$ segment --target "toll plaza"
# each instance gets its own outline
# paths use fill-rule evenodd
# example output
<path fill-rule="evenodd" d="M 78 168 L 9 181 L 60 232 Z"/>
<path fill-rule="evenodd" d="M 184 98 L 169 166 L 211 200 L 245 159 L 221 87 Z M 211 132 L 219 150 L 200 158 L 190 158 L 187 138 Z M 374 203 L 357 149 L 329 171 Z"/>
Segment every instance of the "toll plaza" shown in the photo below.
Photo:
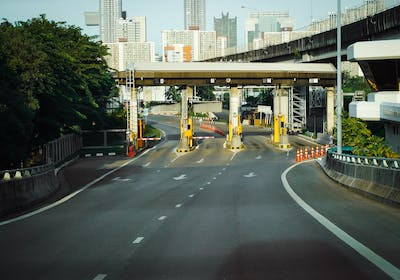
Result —
<path fill-rule="evenodd" d="M 331 104 L 331 108 L 327 108 L 327 127 L 332 131 L 334 124 L 334 87 L 336 83 L 336 69 L 332 64 L 320 63 L 307 63 L 303 64 L 285 63 L 262 63 L 202 62 L 180 63 L 147 62 L 145 63 L 136 63 L 133 68 L 126 71 L 116 72 L 116 78 L 120 85 L 126 85 L 129 89 L 131 94 L 130 111 L 128 120 L 130 133 L 132 142 L 136 142 L 138 133 L 137 129 L 137 91 L 138 87 L 155 86 L 179 86 L 182 90 L 182 101 L 180 106 L 181 116 L 181 136 L 177 149 L 178 153 L 190 151 L 193 145 L 193 124 L 188 112 L 188 100 L 193 97 L 193 87 L 207 85 L 228 87 L 230 92 L 230 108 L 228 132 L 225 147 L 229 149 L 243 149 L 241 121 L 240 117 L 241 95 L 240 89 L 244 86 L 274 86 L 274 103 L 279 104 L 274 111 L 275 129 L 273 142 L 282 147 L 287 147 L 287 137 L 288 101 L 289 97 L 285 88 L 296 87 L 320 86 L 326 89 L 327 95 L 327 104 Z"/>

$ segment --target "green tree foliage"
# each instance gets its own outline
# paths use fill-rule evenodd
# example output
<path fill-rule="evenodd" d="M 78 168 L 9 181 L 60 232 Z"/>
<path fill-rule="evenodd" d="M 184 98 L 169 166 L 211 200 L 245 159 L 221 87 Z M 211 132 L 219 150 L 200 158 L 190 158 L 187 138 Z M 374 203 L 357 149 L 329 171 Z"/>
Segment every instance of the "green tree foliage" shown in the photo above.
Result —
<path fill-rule="evenodd" d="M 181 95 L 178 89 L 178 87 L 172 86 L 171 87 L 170 86 L 166 92 L 165 91 L 165 96 L 167 100 L 171 100 L 175 102 L 180 103 L 181 101 Z"/>
<path fill-rule="evenodd" d="M 343 74 L 343 88 L 342 86 L 343 92 L 355 93 L 353 92 L 358 91 L 364 91 L 366 94 L 371 92 L 371 89 L 368 84 L 364 77 L 356 76 L 350 76 L 349 73 L 345 72 Z"/>
<path fill-rule="evenodd" d="M 353 147 L 354 154 L 361 156 L 365 156 L 384 157 L 389 158 L 398 157 L 386 143 L 384 138 L 373 135 L 367 127 L 366 123 L 358 119 L 345 116 L 342 119 L 342 139 L 343 145 L 347 145 Z"/>
<path fill-rule="evenodd" d="M 201 98 L 202 101 L 213 101 L 217 98 L 216 97 L 214 93 L 213 94 L 214 88 L 213 86 L 200 86 L 196 87 L 196 89 L 197 92 L 196 95 Z"/>
<path fill-rule="evenodd" d="M 27 147 L 25 154 L 31 149 L 60 136 L 80 129 L 90 127 L 93 122 L 97 124 L 98 128 L 106 127 L 110 120 L 106 112 L 106 105 L 117 93 L 115 83 L 110 74 L 103 58 L 107 53 L 107 49 L 99 43 L 91 41 L 90 37 L 81 34 L 81 30 L 73 26 L 68 26 L 61 22 L 48 21 L 43 14 L 39 17 L 23 22 L 18 22 L 14 24 L 4 21 L 0 25 L 0 51 L 2 76 L 1 81 L 1 100 L 2 114 L 9 114 L 7 118 L 2 118 L 2 122 L 8 121 L 1 126 L 14 127 L 15 131 L 1 138 L 2 143 L 11 141 L 15 143 L 16 139 L 25 139 L 23 144 L 18 143 L 20 149 Z M 2 162 L 7 163 L 21 160 L 21 156 L 13 157 L 2 155 Z M 8 113 L 13 112 L 14 116 Z"/>

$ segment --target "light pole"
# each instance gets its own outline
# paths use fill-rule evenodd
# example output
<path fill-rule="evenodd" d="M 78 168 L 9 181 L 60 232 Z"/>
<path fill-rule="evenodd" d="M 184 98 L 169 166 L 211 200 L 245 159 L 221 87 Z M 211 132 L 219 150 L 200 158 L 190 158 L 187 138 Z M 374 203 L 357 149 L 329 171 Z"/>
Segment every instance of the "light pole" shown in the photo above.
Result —
<path fill-rule="evenodd" d="M 337 0 L 337 152 L 338 154 L 342 154 L 342 122 L 341 118 L 342 110 L 342 87 L 341 64 L 341 0 Z"/>

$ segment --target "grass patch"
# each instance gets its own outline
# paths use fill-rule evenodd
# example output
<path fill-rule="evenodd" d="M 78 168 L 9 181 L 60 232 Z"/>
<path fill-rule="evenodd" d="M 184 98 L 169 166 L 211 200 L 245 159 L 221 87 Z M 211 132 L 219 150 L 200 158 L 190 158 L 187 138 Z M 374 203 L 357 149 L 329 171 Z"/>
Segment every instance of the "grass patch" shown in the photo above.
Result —
<path fill-rule="evenodd" d="M 161 139 L 161 131 L 158 129 L 150 125 L 146 125 L 146 127 L 144 131 L 144 137 L 160 137 Z"/>

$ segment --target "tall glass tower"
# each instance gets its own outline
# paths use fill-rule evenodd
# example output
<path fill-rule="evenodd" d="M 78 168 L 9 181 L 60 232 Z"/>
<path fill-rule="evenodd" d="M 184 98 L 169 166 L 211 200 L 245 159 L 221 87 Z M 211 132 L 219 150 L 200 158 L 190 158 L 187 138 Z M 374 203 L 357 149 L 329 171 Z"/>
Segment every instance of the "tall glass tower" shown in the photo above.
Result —
<path fill-rule="evenodd" d="M 205 6 L 205 0 L 184 0 L 184 15 L 185 23 L 184 21 L 185 29 L 186 30 L 206 30 Z"/>
<path fill-rule="evenodd" d="M 229 18 L 229 14 L 228 12 L 225 16 L 222 12 L 222 17 L 220 18 L 215 18 L 214 16 L 214 30 L 216 31 L 217 37 L 226 37 L 227 39 L 227 47 L 230 48 L 235 48 L 237 45 L 237 17 L 231 18 Z"/>
<path fill-rule="evenodd" d="M 103 43 L 112 43 L 116 42 L 116 28 L 117 20 L 121 19 L 122 13 L 122 0 L 100 0 L 100 10 L 99 8 L 100 16 L 100 38 Z"/>

